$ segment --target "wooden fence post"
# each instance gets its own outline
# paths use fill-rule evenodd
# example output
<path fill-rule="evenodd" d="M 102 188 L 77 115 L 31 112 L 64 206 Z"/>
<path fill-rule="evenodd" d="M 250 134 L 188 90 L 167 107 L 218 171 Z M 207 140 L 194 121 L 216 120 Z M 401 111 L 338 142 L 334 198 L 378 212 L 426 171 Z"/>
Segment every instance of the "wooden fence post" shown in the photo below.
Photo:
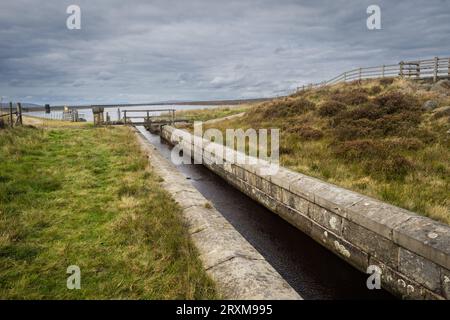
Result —
<path fill-rule="evenodd" d="M 448 64 L 447 68 L 448 66 L 447 76 L 450 80 L 450 58 L 448 58 Z"/>
<path fill-rule="evenodd" d="M 385 76 L 385 65 L 383 65 L 382 68 L 382 78 L 386 77 Z"/>
<path fill-rule="evenodd" d="M 359 81 L 363 80 L 362 79 L 362 68 L 359 68 Z"/>
<path fill-rule="evenodd" d="M 11 101 L 9 104 L 9 122 L 11 127 L 13 127 L 13 105 Z"/>
<path fill-rule="evenodd" d="M 400 63 L 400 74 L 399 72 L 400 77 L 403 77 L 404 73 L 404 63 L 402 60 Z"/>
<path fill-rule="evenodd" d="M 450 57 L 448 60 L 448 78 L 450 78 Z"/>
<path fill-rule="evenodd" d="M 440 58 L 436 57 L 434 59 L 434 67 L 433 78 L 433 82 L 437 82 L 438 76 L 438 63 L 439 59 Z"/>
<path fill-rule="evenodd" d="M 22 108 L 21 103 L 17 103 L 17 104 L 16 108 L 17 106 L 16 120 L 16 124 L 20 124 L 21 125 L 23 124 L 22 117 Z"/>
<path fill-rule="evenodd" d="M 344 82 L 346 82 L 347 78 L 347 72 L 344 72 Z"/>
<path fill-rule="evenodd" d="M 125 109 L 124 111 L 124 123 L 126 126 L 127 120 L 127 113 L 126 115 L 127 111 Z"/>

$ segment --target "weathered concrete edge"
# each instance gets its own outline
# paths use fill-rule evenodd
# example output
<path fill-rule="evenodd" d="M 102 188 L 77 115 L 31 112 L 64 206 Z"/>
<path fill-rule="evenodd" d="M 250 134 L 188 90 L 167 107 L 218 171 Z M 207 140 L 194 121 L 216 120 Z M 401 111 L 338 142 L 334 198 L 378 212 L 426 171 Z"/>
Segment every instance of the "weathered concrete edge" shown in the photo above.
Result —
<path fill-rule="evenodd" d="M 172 196 L 182 208 L 183 216 L 192 239 L 200 254 L 200 258 L 207 272 L 217 284 L 219 292 L 224 298 L 252 300 L 257 299 L 272 299 L 301 300 L 302 298 L 258 252 L 255 248 L 246 241 L 216 209 L 205 204 L 209 203 L 174 166 L 174 165 L 160 155 L 158 151 L 145 138 L 136 128 L 136 136 L 142 150 L 149 158 L 150 164 L 155 172 L 163 179 L 162 185 Z"/>
<path fill-rule="evenodd" d="M 369 264 L 375 264 L 383 270 L 382 281 L 385 288 L 401 297 L 417 299 L 435 299 L 450 298 L 450 274 L 449 270 L 450 228 L 429 218 L 419 216 L 411 212 L 345 189 L 333 185 L 314 178 L 281 168 L 277 174 L 272 176 L 261 176 L 259 165 L 248 165 L 230 164 L 225 161 L 223 165 L 204 164 L 231 184 L 267 207 L 348 262 L 364 272 Z M 190 148 L 193 153 L 200 153 L 200 149 L 183 140 L 191 134 L 171 127 L 164 127 L 162 134 L 163 138 L 174 144 L 181 143 Z M 201 154 L 206 163 L 210 159 Z M 204 141 L 204 145 L 210 145 L 209 141 Z"/>

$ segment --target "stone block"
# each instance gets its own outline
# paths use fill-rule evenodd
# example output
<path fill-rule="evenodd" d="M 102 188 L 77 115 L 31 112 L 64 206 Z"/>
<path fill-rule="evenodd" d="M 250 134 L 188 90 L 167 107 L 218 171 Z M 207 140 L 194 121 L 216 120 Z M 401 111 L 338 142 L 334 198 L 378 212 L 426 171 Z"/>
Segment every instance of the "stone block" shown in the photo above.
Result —
<path fill-rule="evenodd" d="M 228 173 L 232 173 L 232 167 L 231 163 L 227 162 L 225 162 L 224 165 L 225 172 L 226 170 Z"/>
<path fill-rule="evenodd" d="M 314 202 L 314 198 L 315 192 L 316 189 L 320 188 L 321 184 L 315 179 L 304 175 L 299 175 L 299 179 L 296 180 L 290 183 L 289 187 L 289 191 L 290 191 L 295 194 L 312 202 Z"/>
<path fill-rule="evenodd" d="M 441 300 L 444 298 L 441 296 L 436 294 L 417 283 L 418 282 L 413 281 L 404 275 L 386 265 L 379 260 L 371 256 L 369 264 L 378 266 L 381 270 L 381 280 L 382 284 L 381 287 L 390 292 L 403 299 L 418 300 Z"/>
<path fill-rule="evenodd" d="M 346 208 L 346 215 L 347 219 L 356 223 L 387 238 L 392 239 L 393 229 L 406 221 L 414 215 L 413 213 L 408 211 L 368 197 L 363 197 L 362 200 Z"/>
<path fill-rule="evenodd" d="M 252 186 L 256 187 L 257 182 L 256 181 L 256 175 L 253 173 L 247 171 L 247 183 L 251 184 Z"/>
<path fill-rule="evenodd" d="M 399 247 L 392 241 L 377 234 L 353 222 L 344 219 L 343 222 L 342 236 L 348 241 L 362 249 L 362 250 L 379 259 L 393 268 L 398 268 L 398 259 Z"/>
<path fill-rule="evenodd" d="M 242 180 L 246 180 L 244 178 L 244 174 L 245 170 L 242 168 L 238 166 L 234 165 L 233 167 L 234 169 L 234 173 L 236 176 L 238 178 Z"/>
<path fill-rule="evenodd" d="M 441 293 L 441 280 L 440 267 L 434 263 L 424 258 L 405 249 L 400 248 L 399 261 L 398 271 L 405 275 L 406 275 L 427 288 L 436 293 Z"/>
<path fill-rule="evenodd" d="M 347 217 L 347 212 L 346 208 L 362 200 L 364 196 L 354 192 L 335 186 L 331 184 L 320 182 L 314 190 L 314 202 L 318 205 L 327 209 L 343 217 Z"/>
<path fill-rule="evenodd" d="M 204 207 L 195 206 L 186 209 L 183 213 L 185 223 L 186 223 L 188 230 L 190 234 L 196 233 L 204 230 L 210 227 L 210 222 L 207 218 L 209 214 L 204 211 L 211 210 Z"/>
<path fill-rule="evenodd" d="M 272 196 L 272 192 L 271 194 L 272 189 L 272 185 L 269 181 L 264 178 L 262 178 L 260 182 L 261 183 L 260 186 L 261 186 L 260 190 L 264 192 L 266 194 L 270 196 Z"/>
<path fill-rule="evenodd" d="M 226 298 L 249 300 L 300 300 L 302 299 L 270 265 L 259 260 L 249 263 L 245 258 L 237 257 L 217 265 L 208 271 L 212 278 L 223 285 L 222 289 Z"/>
<path fill-rule="evenodd" d="M 284 189 L 289 190 L 289 188 L 290 184 L 294 182 L 299 179 L 299 178 L 298 174 L 289 170 L 282 168 L 281 167 L 277 173 L 268 177 L 271 182 L 280 187 Z"/>
<path fill-rule="evenodd" d="M 450 300 L 450 270 L 443 268 L 441 268 L 441 291 L 445 299 Z"/>
<path fill-rule="evenodd" d="M 170 192 L 171 194 L 175 194 L 180 192 L 183 191 L 191 192 L 195 192 L 196 190 L 190 183 L 186 181 L 185 183 L 177 183 L 172 180 L 165 180 L 162 184 L 163 188 Z"/>
<path fill-rule="evenodd" d="M 311 203 L 309 206 L 308 215 L 311 219 L 322 226 L 338 235 L 341 235 L 342 225 L 342 217 L 339 216 L 331 212 L 326 209 L 319 206 Z"/>
<path fill-rule="evenodd" d="M 243 242 L 239 233 L 233 229 L 230 229 L 229 225 L 225 224 L 220 224 L 220 230 L 218 225 L 212 226 L 191 235 L 194 242 L 200 253 L 200 257 L 204 265 L 205 269 L 209 269 L 232 258 L 239 257 L 244 257 L 249 260 L 265 260 L 257 251 L 252 248 L 248 242 Z M 221 230 L 221 233 L 216 231 Z"/>
<path fill-rule="evenodd" d="M 277 201 L 260 190 L 248 185 L 247 184 L 247 189 L 245 193 L 249 195 L 249 196 L 263 205 L 270 210 L 275 211 L 277 206 Z"/>
<path fill-rule="evenodd" d="M 281 203 L 277 203 L 276 209 L 276 213 L 285 220 L 298 229 L 304 233 L 308 235 L 311 233 L 311 219 L 307 216 Z"/>
<path fill-rule="evenodd" d="M 198 193 L 189 192 L 185 191 L 181 191 L 173 195 L 175 200 L 179 205 L 182 209 L 186 209 L 190 207 L 197 206 L 204 206 L 207 202 L 205 198 Z"/>
<path fill-rule="evenodd" d="M 309 205 L 312 204 L 311 202 L 305 199 L 304 199 L 297 195 L 287 190 L 283 189 L 282 190 L 282 203 L 288 206 L 304 215 L 308 216 Z"/>
<path fill-rule="evenodd" d="M 363 251 L 357 247 L 345 240 L 339 237 L 323 227 L 316 223 L 312 221 L 311 227 L 311 231 L 310 236 L 319 243 L 326 248 L 359 270 L 366 273 L 369 258 L 368 254 Z"/>
<path fill-rule="evenodd" d="M 415 216 L 398 226 L 393 231 L 393 238 L 398 244 L 412 252 L 422 256 L 447 269 L 450 269 L 450 226 L 442 224 L 425 217 Z"/>
<path fill-rule="evenodd" d="M 273 198 L 280 202 L 282 202 L 282 188 L 269 181 L 268 180 L 269 187 L 270 185 L 270 190 L 269 195 Z"/>

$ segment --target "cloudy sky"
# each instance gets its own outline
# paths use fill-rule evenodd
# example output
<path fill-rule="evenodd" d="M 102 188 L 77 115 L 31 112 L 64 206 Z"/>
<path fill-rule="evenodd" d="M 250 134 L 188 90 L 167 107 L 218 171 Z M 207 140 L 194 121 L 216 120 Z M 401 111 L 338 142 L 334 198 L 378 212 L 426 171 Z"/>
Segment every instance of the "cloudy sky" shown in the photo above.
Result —
<path fill-rule="evenodd" d="M 195 100 L 264 97 L 281 94 L 301 84 L 324 80 L 355 67 L 394 63 L 404 59 L 430 58 L 436 56 L 450 56 L 450 0 L 405 0 L 401 1 L 353 0 L 269 0 L 231 0 L 226 1 L 206 0 L 68 0 L 21 0 L 9 1 L 3 0 L 0 4 L 0 93 L 4 101 L 21 101 L 57 104 L 140 102 L 171 100 Z M 381 7 L 382 30 L 369 31 L 366 26 L 367 6 L 377 4 Z M 70 30 L 66 28 L 67 6 L 77 4 L 81 9 L 81 30 Z"/>

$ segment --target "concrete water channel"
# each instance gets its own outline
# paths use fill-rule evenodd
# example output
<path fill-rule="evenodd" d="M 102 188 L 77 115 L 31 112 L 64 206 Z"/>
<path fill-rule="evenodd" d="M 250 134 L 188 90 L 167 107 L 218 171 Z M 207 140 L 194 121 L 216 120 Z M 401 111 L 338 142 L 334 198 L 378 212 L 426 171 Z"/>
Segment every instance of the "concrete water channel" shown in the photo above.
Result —
<path fill-rule="evenodd" d="M 366 286 L 367 275 L 360 272 L 342 260 L 272 212 L 228 184 L 218 176 L 201 165 L 182 164 L 177 167 L 201 194 L 211 202 L 214 206 L 234 227 L 279 273 L 304 299 L 395 299 L 392 295 L 383 290 L 368 290 Z M 150 133 L 142 127 L 137 127 L 145 137 L 166 159 L 170 159 L 172 146 L 162 141 L 159 135 Z"/>

